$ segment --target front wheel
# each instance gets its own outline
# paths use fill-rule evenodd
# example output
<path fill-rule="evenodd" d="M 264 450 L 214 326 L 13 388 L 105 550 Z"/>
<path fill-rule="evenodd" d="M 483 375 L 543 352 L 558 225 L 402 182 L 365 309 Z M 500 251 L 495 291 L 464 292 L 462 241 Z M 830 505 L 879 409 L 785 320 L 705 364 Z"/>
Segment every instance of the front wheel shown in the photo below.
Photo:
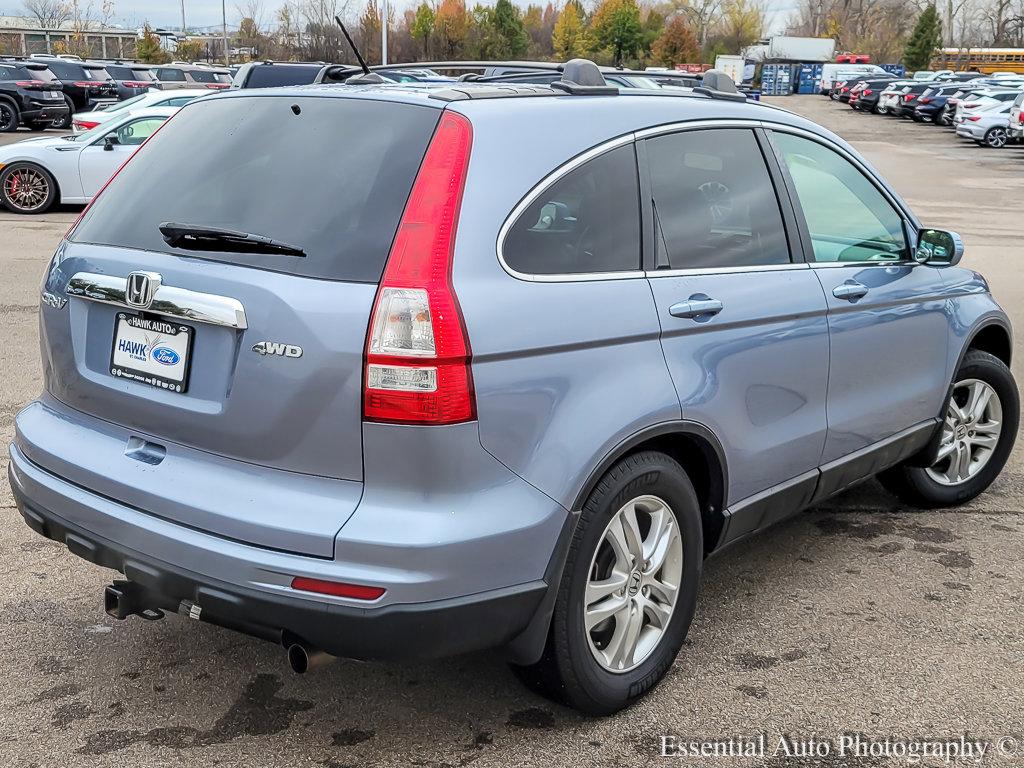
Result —
<path fill-rule="evenodd" d="M 22 162 L 5 166 L 0 174 L 0 202 L 10 210 L 17 213 L 32 214 L 43 213 L 53 205 L 57 197 L 56 183 L 48 172 L 35 164 Z"/>
<path fill-rule="evenodd" d="M 1013 447 L 1019 424 L 1019 394 L 1011 372 L 1001 360 L 986 352 L 971 350 L 966 356 L 958 372 L 948 401 L 934 462 L 928 467 L 899 465 L 878 476 L 885 487 L 906 502 L 924 508 L 956 506 L 971 500 L 987 489 L 1000 473 Z"/>
<path fill-rule="evenodd" d="M 1000 127 L 993 127 L 987 131 L 984 137 L 984 143 L 987 147 L 994 148 L 1001 148 L 1005 146 L 1008 140 L 1007 129 Z"/>
<path fill-rule="evenodd" d="M 13 132 L 18 129 L 20 120 L 17 108 L 12 104 L 4 100 L 0 100 L 0 133 L 5 132 Z"/>
<path fill-rule="evenodd" d="M 519 676 L 535 689 L 589 714 L 609 714 L 624 708 L 655 686 L 666 674 L 681 647 L 693 617 L 703 557 L 702 529 L 698 500 L 686 473 L 673 459 L 659 452 L 642 452 L 623 459 L 606 474 L 586 502 L 573 537 L 557 595 L 548 641 L 541 660 L 530 667 L 513 667 Z"/>

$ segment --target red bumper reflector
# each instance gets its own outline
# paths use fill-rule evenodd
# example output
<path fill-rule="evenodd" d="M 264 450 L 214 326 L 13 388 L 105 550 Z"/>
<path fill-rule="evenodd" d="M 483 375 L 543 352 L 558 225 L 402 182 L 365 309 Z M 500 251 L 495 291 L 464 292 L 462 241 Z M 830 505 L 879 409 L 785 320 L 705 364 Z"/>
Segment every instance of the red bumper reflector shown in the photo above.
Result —
<path fill-rule="evenodd" d="M 380 597 L 386 592 L 384 588 L 335 582 L 302 577 L 294 577 L 290 585 L 294 589 L 304 591 L 362 600 L 374 600 Z"/>

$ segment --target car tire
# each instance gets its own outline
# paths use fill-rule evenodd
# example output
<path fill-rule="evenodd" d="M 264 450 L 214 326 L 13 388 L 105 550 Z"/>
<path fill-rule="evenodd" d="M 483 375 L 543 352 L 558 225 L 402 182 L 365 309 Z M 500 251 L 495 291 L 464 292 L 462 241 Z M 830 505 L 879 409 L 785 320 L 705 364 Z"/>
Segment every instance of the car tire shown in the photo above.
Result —
<path fill-rule="evenodd" d="M 50 173 L 40 166 L 33 163 L 17 162 L 4 167 L 0 173 L 0 203 L 12 212 L 26 214 L 42 214 L 54 205 L 58 197 L 56 181 Z M 19 190 L 25 190 L 25 185 L 31 185 L 33 190 L 30 198 L 20 196 L 28 193 L 23 192 L 19 196 Z"/>
<path fill-rule="evenodd" d="M 952 445 L 952 453 L 938 459 L 929 467 L 918 467 L 906 462 L 880 474 L 879 479 L 883 486 L 906 503 L 922 508 L 949 507 L 964 504 L 986 490 L 1001 472 L 1012 450 L 1018 430 L 1020 409 L 1019 394 L 1014 378 L 1005 363 L 993 355 L 979 350 L 972 350 L 967 353 L 956 375 L 948 396 L 941 433 L 936 438 L 937 446 L 931 446 L 932 455 L 940 455 Z M 976 392 L 989 392 L 985 406 L 979 412 L 972 412 L 970 399 Z M 963 455 L 961 434 L 965 435 L 963 442 L 972 441 L 967 447 L 967 462 L 963 472 L 958 471 L 954 462 Z M 973 441 L 979 437 L 992 438 L 992 445 L 986 448 Z M 975 389 L 975 381 L 982 386 Z"/>
<path fill-rule="evenodd" d="M 983 139 L 983 143 L 986 147 L 999 149 L 1004 147 L 1008 142 L 1007 129 L 997 126 L 988 130 L 985 134 Z"/>
<path fill-rule="evenodd" d="M 876 105 L 875 110 L 875 114 L 882 115 L 888 115 L 888 109 L 879 105 Z"/>
<path fill-rule="evenodd" d="M 703 558 L 703 544 L 700 507 L 691 482 L 681 466 L 665 454 L 646 450 L 621 460 L 605 474 L 584 505 L 572 539 L 557 594 L 546 647 L 538 663 L 512 668 L 530 688 L 589 714 L 602 715 L 619 711 L 649 691 L 662 679 L 671 666 L 687 634 L 694 614 Z M 676 581 L 672 604 L 666 603 L 666 586 Z M 638 525 L 621 525 L 632 516 Z M 622 581 L 618 592 L 613 585 Z M 589 604 L 592 617 L 586 615 Z"/>
<path fill-rule="evenodd" d="M 68 114 L 51 122 L 51 127 L 57 129 L 65 130 L 71 127 L 75 111 L 73 102 L 65 95 L 65 102 L 68 107 Z"/>
<path fill-rule="evenodd" d="M 6 100 L 0 100 L 0 133 L 17 131 L 20 123 L 20 115 L 16 106 L 12 103 Z"/>

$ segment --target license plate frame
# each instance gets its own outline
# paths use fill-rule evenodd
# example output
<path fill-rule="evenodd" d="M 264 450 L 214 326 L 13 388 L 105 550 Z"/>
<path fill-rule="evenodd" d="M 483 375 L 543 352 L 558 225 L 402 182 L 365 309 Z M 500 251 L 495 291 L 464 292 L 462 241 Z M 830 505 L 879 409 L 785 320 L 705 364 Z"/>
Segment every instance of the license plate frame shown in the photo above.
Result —
<path fill-rule="evenodd" d="M 179 394 L 187 393 L 190 380 L 195 333 L 194 327 L 156 316 L 143 313 L 117 312 L 113 326 L 109 371 L 111 375 Z M 119 349 L 121 339 L 128 343 Z"/>

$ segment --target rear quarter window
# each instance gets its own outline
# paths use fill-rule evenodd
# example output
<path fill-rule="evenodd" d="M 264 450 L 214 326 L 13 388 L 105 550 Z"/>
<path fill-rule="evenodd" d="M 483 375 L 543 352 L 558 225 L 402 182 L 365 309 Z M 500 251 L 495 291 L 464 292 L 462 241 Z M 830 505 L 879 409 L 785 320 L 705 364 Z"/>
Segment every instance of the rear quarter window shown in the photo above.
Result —
<path fill-rule="evenodd" d="M 188 105 L 145 145 L 86 213 L 72 237 L 77 242 L 131 248 L 230 263 L 318 278 L 363 282 L 378 282 L 413 182 L 441 112 L 431 107 L 348 98 L 293 96 L 221 97 Z M 266 236 L 302 249 L 307 256 L 220 252 L 170 248 L 158 228 L 165 222 L 229 229 Z"/>
<path fill-rule="evenodd" d="M 532 275 L 582 274 L 633 271 L 640 269 L 640 230 L 639 189 L 635 149 L 631 143 L 603 153 L 562 176 L 541 191 L 517 217 L 502 242 L 502 256 L 509 269 Z"/>

